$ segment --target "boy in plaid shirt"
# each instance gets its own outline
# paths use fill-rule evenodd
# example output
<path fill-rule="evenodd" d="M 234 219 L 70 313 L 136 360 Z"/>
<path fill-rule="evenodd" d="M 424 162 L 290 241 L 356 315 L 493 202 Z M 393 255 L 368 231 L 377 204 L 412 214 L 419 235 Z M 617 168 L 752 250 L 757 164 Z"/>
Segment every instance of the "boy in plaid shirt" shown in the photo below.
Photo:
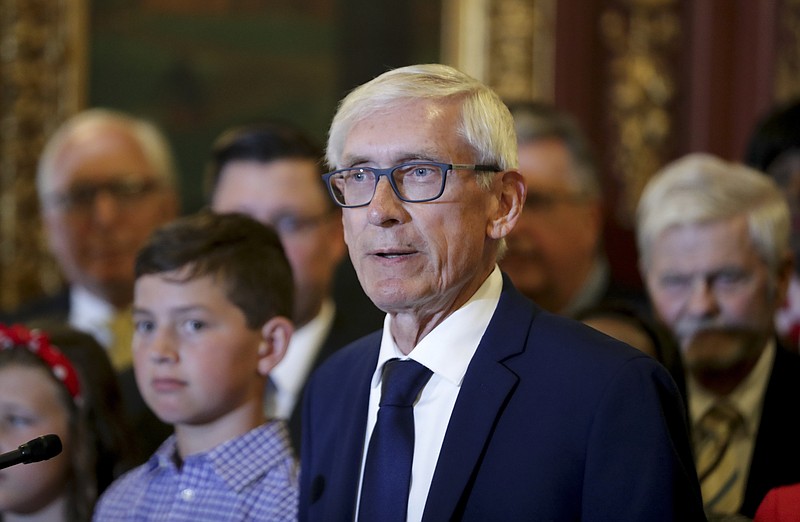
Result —
<path fill-rule="evenodd" d="M 276 232 L 245 215 L 204 212 L 178 220 L 157 230 L 139 253 L 136 264 L 133 355 L 137 383 L 146 402 L 159 418 L 174 426 L 175 431 L 146 463 L 121 477 L 102 496 L 95 513 L 95 521 L 154 520 L 184 521 L 295 520 L 297 516 L 297 471 L 284 422 L 264 419 L 263 400 L 269 372 L 283 357 L 294 327 L 288 318 L 292 309 L 292 274 Z"/>

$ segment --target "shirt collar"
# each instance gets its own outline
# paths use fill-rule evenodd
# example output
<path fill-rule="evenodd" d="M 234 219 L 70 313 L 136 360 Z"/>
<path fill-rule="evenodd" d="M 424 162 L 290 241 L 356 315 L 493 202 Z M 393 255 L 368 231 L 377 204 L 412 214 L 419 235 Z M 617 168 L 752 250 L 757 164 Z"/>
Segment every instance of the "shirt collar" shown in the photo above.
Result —
<path fill-rule="evenodd" d="M 760 420 L 764 396 L 776 355 L 777 348 L 775 340 L 771 338 L 752 370 L 747 376 L 731 393 L 726 396 L 726 400 L 743 416 L 745 432 L 750 436 L 756 433 Z M 701 419 L 720 398 L 702 387 L 691 375 L 687 381 L 690 411 L 693 423 Z"/>
<path fill-rule="evenodd" d="M 250 484 L 260 479 L 268 470 L 291 457 L 288 449 L 290 445 L 288 430 L 283 420 L 272 420 L 240 436 L 218 445 L 207 452 L 190 455 L 185 460 L 184 465 L 191 465 L 195 462 L 208 461 L 222 480 L 233 490 L 239 493 Z M 161 468 L 167 468 L 178 474 L 176 436 L 172 433 L 147 462 L 148 471 L 154 472 Z"/>
<path fill-rule="evenodd" d="M 455 385 L 460 386 L 472 358 L 493 315 L 499 301 L 503 285 L 501 272 L 496 264 L 494 270 L 470 299 L 460 308 L 447 317 L 421 340 L 406 357 L 398 348 L 391 334 L 392 314 L 387 314 L 384 324 L 383 333 L 377 366 L 371 384 L 373 388 L 380 386 L 383 366 L 388 360 L 396 358 L 404 359 L 409 358 L 418 362 Z"/>
<path fill-rule="evenodd" d="M 80 330 L 93 334 L 103 346 L 111 346 L 111 335 L 108 327 L 108 323 L 115 313 L 114 307 L 82 287 L 75 285 L 70 288 L 70 309 L 68 322 L 72 326 Z"/>
<path fill-rule="evenodd" d="M 278 389 L 287 390 L 294 394 L 298 394 L 302 387 L 306 376 L 333 324 L 335 312 L 335 305 L 331 299 L 327 299 L 323 303 L 318 314 L 313 319 L 293 333 L 285 354 L 283 358 L 269 374 Z"/>

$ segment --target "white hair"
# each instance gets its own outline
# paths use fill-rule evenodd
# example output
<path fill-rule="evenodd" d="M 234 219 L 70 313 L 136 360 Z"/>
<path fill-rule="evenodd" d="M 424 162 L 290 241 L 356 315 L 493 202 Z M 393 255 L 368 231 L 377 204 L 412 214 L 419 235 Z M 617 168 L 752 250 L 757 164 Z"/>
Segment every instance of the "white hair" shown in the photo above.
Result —
<path fill-rule="evenodd" d="M 50 180 L 58 165 L 58 158 L 75 134 L 90 128 L 113 128 L 120 129 L 132 138 L 140 147 L 143 154 L 165 186 L 176 188 L 177 180 L 173 157 L 167 140 L 160 130 L 152 122 L 125 114 L 121 112 L 100 108 L 94 108 L 79 113 L 64 122 L 49 138 L 39 159 L 36 182 L 39 197 L 43 198 L 48 194 L 50 187 Z"/>
<path fill-rule="evenodd" d="M 731 163 L 709 154 L 693 153 L 669 164 L 656 174 L 645 187 L 637 208 L 637 240 L 641 267 L 644 272 L 650 267 L 652 244 L 665 230 L 676 226 L 709 222 L 746 215 L 750 238 L 763 260 L 775 274 L 789 250 L 790 218 L 788 204 L 774 181 L 762 173 L 739 163 Z"/>
<path fill-rule="evenodd" d="M 434 100 L 459 97 L 463 99 L 460 126 L 455 130 L 477 153 L 477 163 L 495 165 L 504 170 L 517 168 L 517 147 L 513 121 L 510 112 L 497 94 L 487 86 L 475 79 L 451 67 L 439 64 L 424 64 L 404 67 L 388 71 L 355 89 L 342 100 L 330 128 L 327 149 L 327 162 L 334 168 L 341 168 L 340 160 L 345 140 L 350 129 L 360 121 L 413 100 L 425 99 Z"/>

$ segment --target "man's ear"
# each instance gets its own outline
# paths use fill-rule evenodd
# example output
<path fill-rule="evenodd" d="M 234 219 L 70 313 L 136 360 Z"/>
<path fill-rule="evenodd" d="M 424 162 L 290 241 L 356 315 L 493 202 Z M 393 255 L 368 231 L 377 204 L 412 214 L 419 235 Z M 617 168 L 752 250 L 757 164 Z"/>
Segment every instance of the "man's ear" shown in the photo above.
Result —
<path fill-rule="evenodd" d="M 515 225 L 522 211 L 527 191 L 527 186 L 524 177 L 516 170 L 503 171 L 500 181 L 501 186 L 496 209 L 487 226 L 487 236 L 493 239 L 501 239 L 508 235 Z"/>
<path fill-rule="evenodd" d="M 272 370 L 283 358 L 286 352 L 289 342 L 294 331 L 293 323 L 288 318 L 281 316 L 276 316 L 265 323 L 261 330 L 262 341 L 259 347 L 258 356 L 258 373 L 266 377 Z"/>

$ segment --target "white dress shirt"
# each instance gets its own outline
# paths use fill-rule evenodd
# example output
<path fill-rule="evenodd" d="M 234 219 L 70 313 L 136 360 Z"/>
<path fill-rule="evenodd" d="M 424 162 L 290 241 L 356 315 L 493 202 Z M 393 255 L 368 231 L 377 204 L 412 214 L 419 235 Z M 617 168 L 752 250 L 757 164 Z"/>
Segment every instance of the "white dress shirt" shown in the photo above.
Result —
<path fill-rule="evenodd" d="M 414 408 L 415 440 L 407 517 L 407 521 L 420 521 L 449 421 L 465 374 L 498 304 L 502 288 L 502 277 L 499 269 L 496 265 L 494 270 L 478 290 L 464 306 L 454 312 L 438 325 L 419 342 L 407 357 L 398 349 L 391 334 L 391 314 L 387 314 L 384 324 L 383 335 L 376 369 L 372 379 L 366 431 L 359 484 L 359 493 L 369 440 L 376 422 L 380 399 L 382 370 L 384 363 L 395 358 L 415 360 L 431 370 L 433 375 L 423 390 Z"/>
<path fill-rule="evenodd" d="M 81 287 L 73 285 L 70 289 L 70 309 L 68 322 L 72 327 L 90 334 L 107 350 L 113 343 L 112 334 L 110 330 L 110 322 L 115 312 L 114 307 Z"/>
<path fill-rule="evenodd" d="M 275 396 L 265 401 L 266 415 L 271 418 L 289 419 L 292 413 L 315 360 L 322 346 L 330 331 L 335 316 L 335 305 L 331 299 L 324 301 L 318 314 L 309 322 L 294 332 L 284 357 L 269 374 L 275 389 Z"/>

